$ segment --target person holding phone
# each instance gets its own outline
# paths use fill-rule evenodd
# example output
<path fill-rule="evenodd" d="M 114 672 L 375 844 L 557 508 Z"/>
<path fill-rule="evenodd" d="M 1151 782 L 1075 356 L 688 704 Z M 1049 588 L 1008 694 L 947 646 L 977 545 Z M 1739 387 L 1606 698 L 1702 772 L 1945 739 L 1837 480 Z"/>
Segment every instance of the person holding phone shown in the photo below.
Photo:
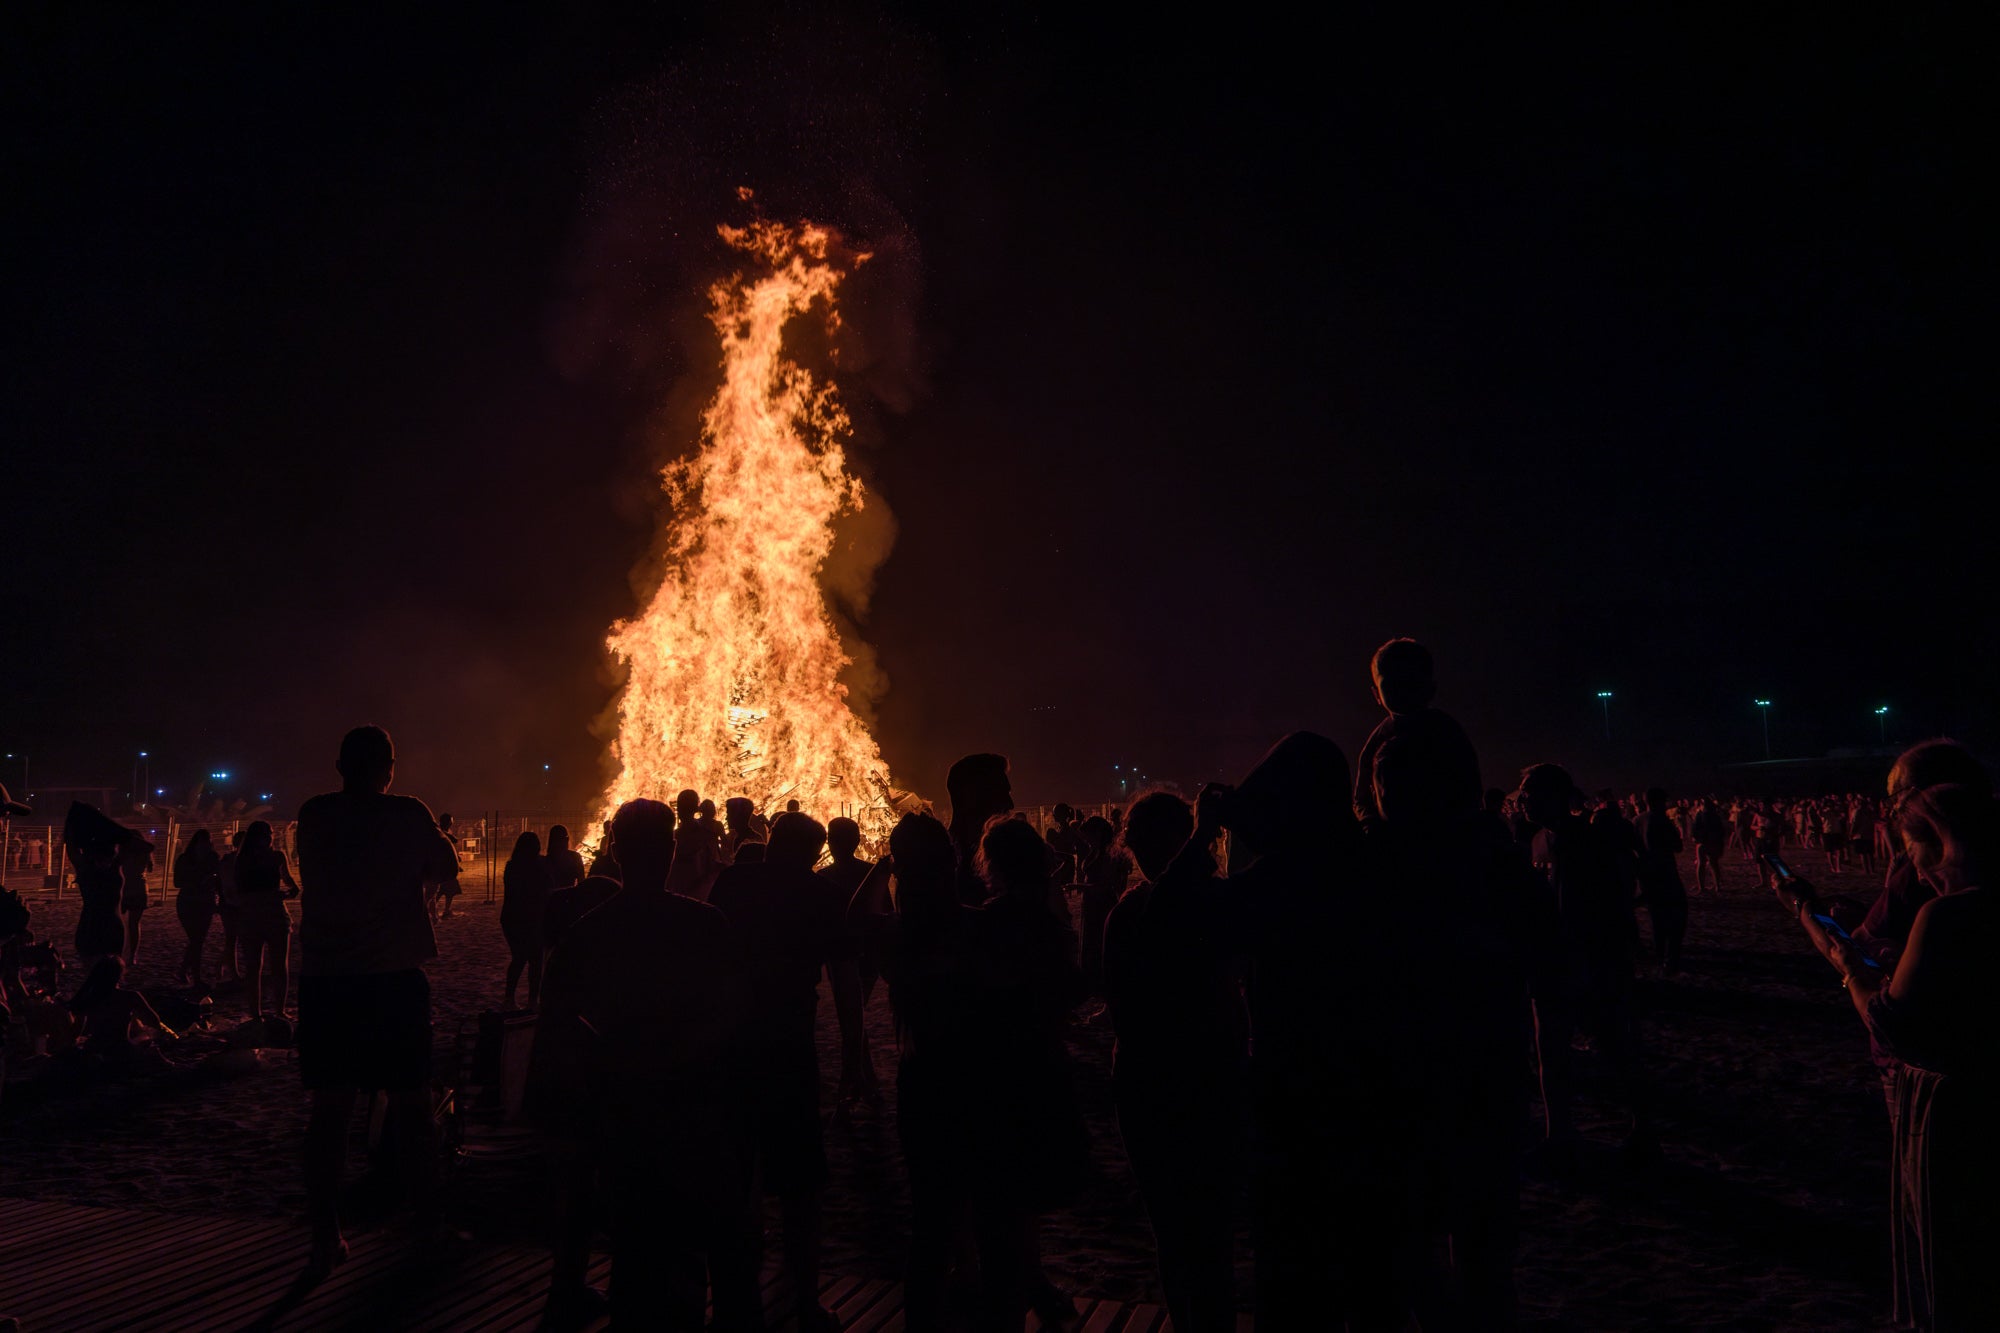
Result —
<path fill-rule="evenodd" d="M 2000 1106 L 2000 1005 L 1990 981 L 1990 962 L 2000 944 L 2000 908 L 1982 886 L 2000 865 L 2000 806 L 1984 788 L 1949 784 L 1914 791 L 1902 805 L 1896 820 L 1914 870 L 1936 895 L 1920 908 L 1894 970 L 1878 965 L 1832 921 L 1809 883 L 1773 863 L 1776 896 L 1840 976 L 1841 984 L 1872 1038 L 1896 1058 L 1891 1100 L 1892 1250 L 1896 1318 L 1901 1326 L 1933 1331 L 2000 1328 L 2000 1289 L 1987 1272 L 1987 1240 L 2000 1213 L 2000 1166 L 1988 1140 Z"/>

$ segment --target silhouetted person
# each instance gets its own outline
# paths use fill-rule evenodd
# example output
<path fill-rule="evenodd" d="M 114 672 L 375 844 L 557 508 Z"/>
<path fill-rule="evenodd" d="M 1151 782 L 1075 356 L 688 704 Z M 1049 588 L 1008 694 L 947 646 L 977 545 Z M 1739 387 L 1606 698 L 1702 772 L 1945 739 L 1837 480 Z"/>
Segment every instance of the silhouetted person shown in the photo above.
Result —
<path fill-rule="evenodd" d="M 585 869 L 581 856 L 570 844 L 570 835 L 565 825 L 555 824 L 549 828 L 548 845 L 544 858 L 548 871 L 551 889 L 567 889 L 582 882 L 585 877 Z"/>
<path fill-rule="evenodd" d="M 91 807 L 74 802 L 65 821 L 63 836 L 65 853 L 72 867 L 81 904 L 74 936 L 74 946 L 78 961 L 87 966 L 102 956 L 120 954 L 125 942 L 125 929 L 118 916 L 122 888 L 121 851 L 125 842 L 135 836 Z"/>
<path fill-rule="evenodd" d="M 1555 936 L 1532 981 L 1549 1165 L 1559 1174 L 1568 1174 L 1576 1154 L 1572 1039 L 1579 1030 L 1591 1037 L 1633 1115 L 1633 1135 L 1627 1147 L 1640 1151 L 1651 1146 L 1638 1086 L 1634 969 L 1637 933 L 1626 863 L 1628 849 L 1618 832 L 1573 812 L 1577 791 L 1567 771 L 1551 763 L 1525 769 L 1519 791 L 1525 815 L 1535 829 L 1532 858 L 1544 877 L 1556 916 Z"/>
<path fill-rule="evenodd" d="M 1703 892 L 1704 873 L 1713 893 L 1721 893 L 1720 869 L 1729 834 L 1729 826 L 1713 801 L 1703 797 L 1697 804 L 1690 822 L 1690 839 L 1694 844 L 1696 855 L 1695 894 Z"/>
<path fill-rule="evenodd" d="M 1375 751 L 1392 736 L 1404 738 L 1424 751 L 1424 766 L 1435 771 L 1454 805 L 1473 810 L 1481 805 L 1483 793 L 1476 752 L 1457 721 L 1430 705 L 1436 694 L 1435 665 L 1428 648 L 1414 640 L 1399 637 L 1381 645 L 1371 661 L 1374 700 L 1389 714 L 1370 734 L 1357 757 L 1353 798 L 1356 816 L 1365 823 L 1380 816 L 1371 793 Z"/>
<path fill-rule="evenodd" d="M 974 927 L 979 911 L 964 904 L 956 882 L 958 856 L 945 826 L 928 814 L 904 814 L 889 838 L 890 855 L 877 863 L 853 897 L 848 916 L 887 981 L 897 1037 L 898 1132 L 911 1194 L 910 1253 L 905 1275 L 907 1327 L 911 1333 L 936 1333 L 949 1325 L 947 1293 L 954 1251 L 970 1247 L 968 1221 L 981 1177 L 981 1158 L 992 1151 L 983 1128 L 991 1108 L 982 1091 L 987 1077 L 980 1019 L 985 1010 Z"/>
<path fill-rule="evenodd" d="M 622 881 L 622 871 L 612 850 L 610 820 L 603 823 L 602 834 L 588 871 L 589 877 L 601 877 Z"/>
<path fill-rule="evenodd" d="M 191 837 L 188 845 L 174 860 L 172 875 L 176 894 L 175 909 L 187 939 L 177 979 L 181 985 L 202 985 L 204 944 L 217 908 L 220 878 L 220 859 L 213 848 L 210 830 L 200 828 Z"/>
<path fill-rule="evenodd" d="M 719 874 L 709 900 L 733 926 L 746 962 L 750 1007 L 741 1059 L 747 1126 L 756 1154 L 762 1191 L 781 1199 L 784 1263 L 800 1303 L 805 1328 L 835 1328 L 831 1315 L 817 1307 L 822 1194 L 828 1169 L 819 1116 L 819 1073 L 815 1036 L 818 981 L 823 969 L 830 980 L 845 1050 L 851 1058 L 862 1021 L 857 940 L 846 924 L 849 895 L 812 872 L 827 839 L 824 828 L 804 814 L 785 813 L 774 822 L 761 864 L 739 860 Z"/>
<path fill-rule="evenodd" d="M 1087 1172 L 1089 1140 L 1076 1099 L 1064 1033 L 1068 1018 L 1087 993 L 1078 960 L 1078 945 L 1051 873 L 1054 859 L 1041 835 L 1027 822 L 995 813 L 984 830 L 976 864 L 991 894 L 975 921 L 980 968 L 989 981 L 983 1003 L 989 1163 L 974 1200 L 984 1289 L 984 1327 L 1013 1329 L 1030 1308 L 1048 1325 L 1073 1320 L 1074 1305 L 1044 1274 L 1040 1256 L 1039 1215 L 1070 1202 Z"/>
<path fill-rule="evenodd" d="M 120 904 L 125 916 L 124 960 L 128 968 L 135 963 L 140 941 L 142 919 L 150 904 L 149 892 L 145 876 L 153 867 L 153 844 L 134 834 L 119 845 L 119 869 L 121 881 Z"/>
<path fill-rule="evenodd" d="M 793 799 L 788 799 L 786 803 L 786 813 L 800 813 L 801 808 L 799 800 Z"/>
<path fill-rule="evenodd" d="M 753 865 L 762 864 L 766 861 L 767 847 L 765 843 L 754 838 L 747 838 L 736 846 L 732 861 L 733 865 Z"/>
<path fill-rule="evenodd" d="M 455 901 L 461 891 L 460 877 L 461 869 L 457 856 L 457 838 L 453 830 L 452 816 L 448 813 L 440 813 L 436 820 L 441 833 L 453 846 L 453 855 L 437 886 L 436 895 L 441 918 L 448 918 L 454 914 Z"/>
<path fill-rule="evenodd" d="M 1250 1086 L 1255 1135 L 1257 1314 L 1260 1333 L 1339 1328 L 1343 1320 L 1363 1328 L 1399 1326 L 1396 1214 L 1407 1191 L 1407 1153 L 1399 1120 L 1406 1108 L 1380 1102 L 1354 1082 L 1391 1055 L 1402 1034 L 1394 999 L 1396 977 L 1371 954 L 1376 910 L 1362 872 L 1360 838 L 1346 760 L 1330 739 L 1297 732 L 1278 743 L 1235 790 L 1213 783 L 1197 798 L 1195 834 L 1154 886 L 1150 910 L 1192 914 L 1228 948 L 1251 959 L 1247 992 L 1254 1039 Z M 1364 1014 L 1348 1014 L 1328 1000 L 1329 963 L 1337 961 L 1342 993 L 1371 996 Z M 1227 828 L 1235 873 L 1218 880 L 1212 846 Z"/>
<path fill-rule="evenodd" d="M 237 865 L 237 880 L 241 913 L 239 926 L 245 964 L 245 991 L 249 1017 L 256 1021 L 264 1016 L 262 982 L 267 964 L 274 983 L 277 1017 L 286 1018 L 290 971 L 291 917 L 284 903 L 300 893 L 284 857 L 273 845 L 273 831 L 268 821 L 258 820 L 248 825 Z"/>
<path fill-rule="evenodd" d="M 1530 1029 L 1523 944 L 1550 924 L 1536 915 L 1537 891 L 1531 868 L 1507 826 L 1488 806 L 1466 808 L 1461 777 L 1434 747 L 1398 734 L 1375 750 L 1372 784 L 1378 818 L 1367 830 L 1368 879 L 1379 896 L 1366 946 L 1376 966 L 1392 973 L 1390 988 L 1371 997 L 1384 1010 L 1380 1026 L 1402 1035 L 1377 1054 L 1370 1095 L 1403 1108 L 1403 1143 L 1389 1135 L 1374 1151 L 1402 1147 L 1415 1185 L 1414 1212 L 1396 1239 L 1394 1259 L 1424 1328 L 1504 1330 L 1516 1325 L 1513 1267 L 1519 1227 L 1518 1149 L 1528 1110 L 1519 1065 Z M 1434 1261 L 1448 1255 L 1448 1272 Z"/>
<path fill-rule="evenodd" d="M 857 856 L 862 833 L 856 820 L 837 816 L 827 823 L 828 864 L 816 872 L 839 892 L 843 903 L 850 902 L 874 864 Z M 844 1061 L 840 1098 L 874 1097 L 878 1090 L 865 1024 L 855 1023 L 854 1044 Z M 872 953 L 862 948 L 857 960 L 863 1008 L 871 997 L 880 972 Z M 850 931 L 859 945 L 860 936 L 851 926 Z"/>
<path fill-rule="evenodd" d="M 724 804 L 724 825 L 719 839 L 720 860 L 723 865 L 733 864 L 740 849 L 746 843 L 761 841 L 755 823 L 756 810 L 754 803 L 747 796 L 728 797 Z"/>
<path fill-rule="evenodd" d="M 621 806 L 613 820 L 613 848 L 626 880 L 600 907 L 576 921 L 550 949 L 528 1089 L 528 1112 L 560 1146 L 566 1191 L 561 1205 L 549 1312 L 553 1323 L 574 1318 L 583 1300 L 589 1230 L 581 1183 L 597 1165 L 612 1196 L 614 1257 L 610 1296 L 614 1322 L 623 1329 L 702 1330 L 704 1266 L 714 1289 L 714 1328 L 731 1332 L 761 1328 L 755 1216 L 752 1212 L 737 1063 L 749 1016 L 741 944 L 720 910 L 666 890 L 674 844 L 673 814 L 660 802 L 638 799 Z"/>
<path fill-rule="evenodd" d="M 1891 1090 L 1894 1313 L 1898 1326 L 1941 1332 L 2000 1328 L 2000 1290 L 1991 1273 L 1991 1236 L 2000 1183 L 2000 1156 L 1992 1152 L 1992 1127 L 2000 1113 L 2000 1045 L 1996 1045 L 1991 963 L 2000 947 L 2000 906 L 1986 886 L 2000 871 L 2000 811 L 1988 787 L 1945 784 L 1909 789 L 1895 816 L 1909 862 L 1934 895 L 1918 909 L 1904 948 L 1892 968 L 1870 967 L 1864 951 L 1825 928 L 1812 886 L 1801 879 L 1779 882 L 1779 897 L 1834 968 L 1873 1041 L 1896 1058 Z"/>
<path fill-rule="evenodd" d="M 306 1205 L 312 1240 L 309 1274 L 324 1274 L 347 1257 L 338 1219 L 338 1196 L 358 1089 L 383 1089 L 389 1098 L 390 1130 L 401 1157 L 403 1175 L 425 1222 L 434 1221 L 435 1130 L 430 1107 L 431 996 L 423 965 L 437 954 L 423 888 L 445 875 L 456 854 L 420 800 L 387 794 L 395 774 L 395 752 L 386 731 L 363 725 L 344 736 L 336 766 L 343 780 L 342 790 L 309 798 L 298 814 L 296 838 L 301 884 L 299 935 L 301 960 L 296 1041 L 302 1078 L 313 1099 L 306 1135 Z"/>
<path fill-rule="evenodd" d="M 1105 921 L 1125 890 L 1132 872 L 1132 862 L 1114 846 L 1115 833 L 1109 820 L 1094 815 L 1081 823 L 1074 835 L 1081 854 L 1074 872 L 1082 886 L 1080 912 L 1081 929 L 1080 960 L 1091 995 L 1105 995 L 1103 957 Z"/>
<path fill-rule="evenodd" d="M 951 765 L 946 778 L 947 794 L 952 810 L 949 830 L 958 858 L 957 883 L 962 900 L 975 905 L 985 900 L 987 889 L 976 869 L 979 842 L 991 817 L 1012 811 L 1013 804 L 1006 757 L 997 754 L 983 753 L 965 756 Z"/>
<path fill-rule="evenodd" d="M 701 801 L 695 791 L 690 789 L 680 792 L 676 802 L 678 821 L 674 859 L 669 881 L 670 891 L 705 902 L 721 867 L 718 829 L 714 822 L 712 805 Z"/>
<path fill-rule="evenodd" d="M 1646 812 L 1638 826 L 1640 848 L 1638 880 L 1651 922 L 1656 957 L 1664 972 L 1678 972 L 1688 921 L 1688 895 L 1679 871 L 1677 858 L 1683 846 L 1681 834 L 1667 812 L 1667 792 L 1656 787 L 1646 792 Z"/>
<path fill-rule="evenodd" d="M 240 830 L 231 836 L 229 849 L 220 856 L 218 867 L 218 897 L 217 916 L 223 931 L 223 958 L 221 980 L 226 982 L 240 980 L 240 923 L 241 917 L 240 898 L 237 885 L 237 869 L 244 835 Z"/>
<path fill-rule="evenodd" d="M 1886 968 L 1893 968 L 1899 960 L 1919 912 L 1936 892 L 1919 872 L 1905 849 L 1892 856 L 1885 872 L 1883 886 L 1852 938 L 1858 946 Z M 1910 747 L 1898 757 L 1887 778 L 1888 805 L 1885 814 L 1892 845 L 1902 845 L 1898 820 L 1901 808 L 1920 792 L 1934 786 L 1951 785 L 1992 793 L 1991 777 L 1971 750 L 1941 737 Z M 1871 1034 L 1871 1057 L 1894 1115 L 1897 1058 Z"/>
<path fill-rule="evenodd" d="M 127 967 L 117 954 L 100 957 L 67 1006 L 81 1025 L 81 1045 L 85 1051 L 114 1058 L 132 1054 L 132 1026 L 141 1022 L 164 1034 L 173 1035 L 141 992 L 123 985 Z"/>
<path fill-rule="evenodd" d="M 545 948 L 542 929 L 552 889 L 548 866 L 542 855 L 539 837 L 531 831 L 521 832 L 503 872 L 503 897 L 499 921 L 511 955 L 506 974 L 505 1009 L 514 1009 L 518 985 L 525 972 L 528 984 L 528 1000 L 530 1007 L 539 1007 Z"/>
<path fill-rule="evenodd" d="M 1103 964 L 1106 995 L 1117 1035 L 1112 1078 L 1120 1128 L 1155 1238 L 1161 1283 L 1173 1328 L 1188 1333 L 1229 1332 L 1236 1324 L 1233 1248 L 1235 1199 L 1246 1125 L 1242 1091 L 1248 1056 L 1248 1015 L 1231 957 L 1193 900 L 1155 906 L 1152 888 L 1194 831 L 1193 809 L 1179 796 L 1159 791 L 1136 799 L 1124 821 L 1124 844 L 1143 877 L 1116 902 L 1104 929 Z"/>

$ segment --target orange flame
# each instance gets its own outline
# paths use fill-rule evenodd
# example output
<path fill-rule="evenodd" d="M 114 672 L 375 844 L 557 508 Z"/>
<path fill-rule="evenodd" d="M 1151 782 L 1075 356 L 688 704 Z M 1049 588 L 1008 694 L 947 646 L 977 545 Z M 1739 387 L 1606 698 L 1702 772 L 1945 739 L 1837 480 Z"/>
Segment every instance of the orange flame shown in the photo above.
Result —
<path fill-rule="evenodd" d="M 888 771 L 866 726 L 851 710 L 839 674 L 848 665 L 818 582 L 837 516 L 864 503 L 863 487 L 844 467 L 850 424 L 834 389 L 783 355 L 782 334 L 789 321 L 823 302 L 830 328 L 839 325 L 834 295 L 844 273 L 826 258 L 831 235 L 821 227 L 763 222 L 717 229 L 727 243 L 758 261 L 756 273 L 734 275 L 710 288 L 711 316 L 722 346 L 723 384 L 704 414 L 699 452 L 664 469 L 663 485 L 673 504 L 664 581 L 642 616 L 614 624 L 607 643 L 630 671 L 618 704 L 619 730 L 612 752 L 623 769 L 604 796 L 606 817 L 623 801 L 643 796 L 669 801 L 684 787 L 717 801 L 743 794 L 766 812 L 791 798 L 820 820 L 844 813 L 859 820 L 871 838 L 887 834 L 892 796 Z"/>

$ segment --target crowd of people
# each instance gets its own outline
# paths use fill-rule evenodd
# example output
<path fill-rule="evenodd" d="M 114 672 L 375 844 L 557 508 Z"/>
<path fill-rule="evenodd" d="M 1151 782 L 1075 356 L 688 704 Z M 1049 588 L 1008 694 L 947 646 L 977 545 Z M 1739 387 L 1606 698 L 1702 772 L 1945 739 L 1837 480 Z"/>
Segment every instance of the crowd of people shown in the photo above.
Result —
<path fill-rule="evenodd" d="M 1640 907 L 1660 974 L 1680 969 L 1690 906 L 1680 860 L 1693 851 L 1693 894 L 1717 893 L 1739 863 L 1776 893 L 1841 976 L 1875 1051 L 1895 1137 L 1897 1314 L 1918 1328 L 2000 1327 L 1976 1276 L 1991 1169 L 1979 1148 L 1995 1067 L 1974 970 L 1992 926 L 1978 884 L 2000 845 L 1990 780 L 1970 754 L 1946 741 L 1917 747 L 1895 766 L 1885 803 L 1861 793 L 1784 802 L 1583 792 L 1558 764 L 1530 766 L 1511 789 L 1484 787 L 1473 743 L 1435 703 L 1435 668 L 1421 644 L 1395 639 L 1371 663 L 1383 718 L 1356 755 L 1311 732 L 1286 736 L 1236 785 L 1144 793 L 1108 818 L 1060 806 L 1045 830 L 1015 811 L 1004 757 L 967 755 L 946 776 L 952 818 L 906 814 L 871 861 L 854 821 L 759 811 L 745 798 L 628 801 L 602 831 L 589 869 L 563 827 L 520 835 L 503 870 L 504 1004 L 536 1011 L 526 1102 L 556 1165 L 550 1326 L 576 1326 L 608 1307 L 620 1326 L 700 1329 L 761 1328 L 764 1198 L 776 1199 L 781 1258 L 804 1330 L 839 1327 L 815 1304 L 827 1173 L 815 1024 L 823 980 L 839 1024 L 842 1098 L 875 1094 L 863 1006 L 885 984 L 895 1032 L 896 1126 L 911 1195 L 907 1328 L 1015 1331 L 1030 1311 L 1052 1328 L 1074 1322 L 1074 1306 L 1043 1269 L 1039 1220 L 1083 1188 L 1091 1151 L 1065 1037 L 1080 1014 L 1112 1025 L 1117 1126 L 1153 1233 L 1164 1300 L 1179 1333 L 1236 1328 L 1236 1201 L 1249 1197 L 1259 1329 L 1507 1329 L 1517 1322 L 1513 1277 L 1523 1165 L 1563 1182 L 1579 1171 L 1579 1037 L 1626 1122 L 1624 1161 L 1642 1170 L 1659 1155 L 1639 1031 Z M 418 1214 L 436 1224 L 436 1146 L 428 1102 L 434 906 L 457 875 L 457 848 L 421 801 L 389 794 L 395 755 L 386 732 L 363 726 L 342 741 L 342 787 L 299 811 L 296 876 L 260 821 L 223 856 L 198 835 L 173 865 L 187 975 L 197 979 L 211 919 L 233 936 L 255 1015 L 269 975 L 284 1006 L 297 898 L 297 1049 L 311 1104 L 305 1155 L 312 1277 L 346 1258 L 337 1206 L 350 1122 L 361 1090 L 387 1091 L 393 1143 Z M 85 902 L 75 945 L 89 972 L 71 1003 L 85 1044 L 115 1045 L 160 1017 L 122 978 L 140 929 L 126 887 L 153 851 L 130 836 L 86 829 L 71 851 Z M 1792 859 L 1818 849 L 1830 870 L 1887 868 L 1880 897 L 1858 907 L 1819 893 Z M 585 1285 L 596 1227 L 615 1240 L 609 1295 Z"/>

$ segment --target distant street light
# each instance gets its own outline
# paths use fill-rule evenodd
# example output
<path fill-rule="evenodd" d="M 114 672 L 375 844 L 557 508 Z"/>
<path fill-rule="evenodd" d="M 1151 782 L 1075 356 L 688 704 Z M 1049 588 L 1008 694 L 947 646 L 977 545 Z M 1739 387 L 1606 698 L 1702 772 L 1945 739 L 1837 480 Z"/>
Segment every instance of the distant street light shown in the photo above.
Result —
<path fill-rule="evenodd" d="M 1878 724 L 1882 744 L 1886 746 L 1886 717 L 1890 711 L 1887 705 L 1877 707 L 1873 711 L 1878 719 Z"/>
<path fill-rule="evenodd" d="M 1607 741 L 1611 739 L 1611 734 L 1609 714 L 1609 702 L 1613 696 L 1613 692 L 1606 690 L 1599 690 L 1596 695 L 1602 705 L 1604 717 L 1605 737 Z"/>
<path fill-rule="evenodd" d="M 1772 756 L 1768 721 L 1769 709 L 1772 705 L 1772 701 L 1760 698 L 1753 701 L 1760 710 L 1760 714 L 1763 720 L 1764 745 L 1766 760 L 1770 760 Z"/>

